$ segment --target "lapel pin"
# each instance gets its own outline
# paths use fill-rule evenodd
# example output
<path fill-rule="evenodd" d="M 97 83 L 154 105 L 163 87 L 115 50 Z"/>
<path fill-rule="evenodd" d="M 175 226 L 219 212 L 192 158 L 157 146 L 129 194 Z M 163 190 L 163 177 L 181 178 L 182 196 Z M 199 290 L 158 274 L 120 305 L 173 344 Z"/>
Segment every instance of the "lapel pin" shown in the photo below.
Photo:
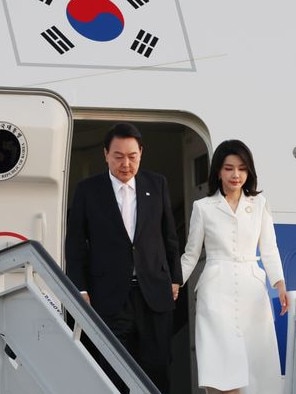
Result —
<path fill-rule="evenodd" d="M 146 196 L 150 196 L 150 193 L 148 192 L 146 192 Z"/>

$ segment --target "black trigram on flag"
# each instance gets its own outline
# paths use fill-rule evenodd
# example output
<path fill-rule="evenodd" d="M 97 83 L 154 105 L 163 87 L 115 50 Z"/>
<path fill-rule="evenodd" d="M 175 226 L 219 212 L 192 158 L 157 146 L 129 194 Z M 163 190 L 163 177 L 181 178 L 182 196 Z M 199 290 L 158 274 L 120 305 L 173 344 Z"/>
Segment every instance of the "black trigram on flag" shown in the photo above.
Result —
<path fill-rule="evenodd" d="M 135 9 L 139 8 L 139 7 L 144 5 L 150 1 L 148 0 L 127 0 Z"/>
<path fill-rule="evenodd" d="M 38 0 L 48 5 L 50 5 L 53 1 L 54 0 Z"/>
<path fill-rule="evenodd" d="M 151 54 L 155 47 L 159 39 L 155 36 L 152 36 L 152 34 L 148 33 L 141 29 L 138 34 L 131 47 L 131 49 L 144 56 L 148 58 Z"/>
<path fill-rule="evenodd" d="M 55 49 L 61 54 L 63 54 L 73 48 L 74 48 L 74 44 L 55 26 L 52 26 L 52 27 L 41 33 L 41 34 L 53 47 Z"/>

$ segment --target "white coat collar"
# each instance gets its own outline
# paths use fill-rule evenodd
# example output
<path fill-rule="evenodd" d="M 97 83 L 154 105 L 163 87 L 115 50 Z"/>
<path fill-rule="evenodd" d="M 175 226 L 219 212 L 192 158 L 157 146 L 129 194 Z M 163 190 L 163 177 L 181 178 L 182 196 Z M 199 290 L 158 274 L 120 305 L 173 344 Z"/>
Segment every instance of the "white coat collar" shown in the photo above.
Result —
<path fill-rule="evenodd" d="M 251 196 L 247 196 L 242 192 L 237 208 L 236 212 L 233 212 L 226 200 L 224 196 L 222 195 L 220 191 L 217 191 L 215 195 L 211 198 L 213 198 L 213 202 L 216 203 L 217 208 L 223 211 L 227 214 L 232 216 L 236 216 L 240 213 L 242 212 L 251 213 L 253 212 L 253 205 L 255 201 L 255 197 Z"/>

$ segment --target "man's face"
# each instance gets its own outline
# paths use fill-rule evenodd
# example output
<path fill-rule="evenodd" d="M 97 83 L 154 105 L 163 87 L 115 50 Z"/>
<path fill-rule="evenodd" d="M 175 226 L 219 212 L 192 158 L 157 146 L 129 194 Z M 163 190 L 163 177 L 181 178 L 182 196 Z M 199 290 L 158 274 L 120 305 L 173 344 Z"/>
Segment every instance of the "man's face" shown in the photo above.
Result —
<path fill-rule="evenodd" d="M 115 137 L 111 142 L 110 147 L 108 152 L 104 150 L 106 161 L 110 170 L 111 174 L 124 183 L 128 182 L 129 180 L 137 174 L 139 168 L 142 152 L 142 147 L 141 150 L 136 139 L 134 138 L 119 138 Z"/>

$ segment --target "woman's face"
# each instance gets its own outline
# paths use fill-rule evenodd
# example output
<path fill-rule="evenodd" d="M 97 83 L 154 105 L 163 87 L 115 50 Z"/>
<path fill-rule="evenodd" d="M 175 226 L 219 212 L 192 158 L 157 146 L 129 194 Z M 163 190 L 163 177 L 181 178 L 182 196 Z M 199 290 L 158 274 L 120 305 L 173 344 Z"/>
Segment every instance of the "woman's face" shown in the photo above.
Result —
<path fill-rule="evenodd" d="M 221 179 L 223 190 L 226 195 L 237 192 L 241 190 L 246 181 L 248 176 L 248 172 L 247 167 L 240 157 L 241 156 L 235 155 L 228 155 L 224 160 L 222 167 L 219 174 L 219 178 Z"/>

